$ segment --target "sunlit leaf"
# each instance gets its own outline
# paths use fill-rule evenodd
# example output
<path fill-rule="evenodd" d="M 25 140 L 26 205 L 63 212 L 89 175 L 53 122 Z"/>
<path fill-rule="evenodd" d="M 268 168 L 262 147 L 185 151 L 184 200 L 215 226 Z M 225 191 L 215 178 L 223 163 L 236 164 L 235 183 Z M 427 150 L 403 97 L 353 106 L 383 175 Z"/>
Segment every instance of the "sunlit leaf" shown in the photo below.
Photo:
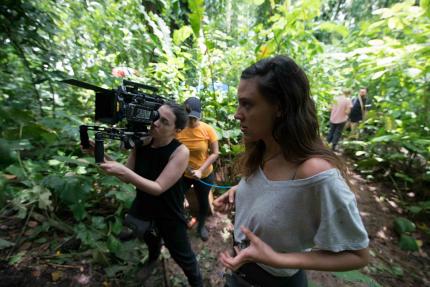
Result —
<path fill-rule="evenodd" d="M 382 75 L 383 76 L 387 71 L 385 70 L 381 70 L 383 71 L 379 71 L 373 74 L 371 78 L 373 80 L 379 79 Z"/>
<path fill-rule="evenodd" d="M 204 1 L 202 0 L 188 0 L 189 7 L 191 11 L 191 14 L 189 14 L 189 18 L 191 25 L 193 31 L 195 36 L 198 37 L 200 32 L 201 23 L 203 19 L 204 11 Z"/>
<path fill-rule="evenodd" d="M 175 44 L 178 45 L 179 45 L 189 37 L 192 35 L 193 31 L 189 26 L 184 26 L 179 29 L 180 30 L 175 30 L 173 34 L 173 39 Z"/>
<path fill-rule="evenodd" d="M 374 46 L 380 46 L 384 45 L 384 41 L 380 39 L 372 39 L 374 40 L 370 40 L 368 41 L 369 45 Z"/>
<path fill-rule="evenodd" d="M 38 194 L 39 192 L 39 200 L 38 204 L 39 208 L 43 210 L 46 209 L 52 210 L 53 209 L 52 202 L 50 198 L 52 194 L 51 193 L 48 189 L 45 188 L 40 186 L 35 186 L 38 187 L 39 187 Z"/>
<path fill-rule="evenodd" d="M 259 6 L 263 4 L 265 0 L 250 0 L 251 3 L 255 5 Z"/>

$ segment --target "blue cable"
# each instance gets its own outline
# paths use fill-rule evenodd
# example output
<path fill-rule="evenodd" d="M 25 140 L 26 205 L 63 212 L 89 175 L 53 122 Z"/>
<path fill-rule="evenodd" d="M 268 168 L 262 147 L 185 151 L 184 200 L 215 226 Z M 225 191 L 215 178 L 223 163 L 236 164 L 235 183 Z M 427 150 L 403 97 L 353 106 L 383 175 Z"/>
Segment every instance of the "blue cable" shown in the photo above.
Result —
<path fill-rule="evenodd" d="M 215 184 L 211 184 L 204 181 L 200 179 L 198 179 L 198 181 L 208 186 L 214 187 L 215 188 L 228 189 L 234 187 L 232 186 L 220 186 Z"/>

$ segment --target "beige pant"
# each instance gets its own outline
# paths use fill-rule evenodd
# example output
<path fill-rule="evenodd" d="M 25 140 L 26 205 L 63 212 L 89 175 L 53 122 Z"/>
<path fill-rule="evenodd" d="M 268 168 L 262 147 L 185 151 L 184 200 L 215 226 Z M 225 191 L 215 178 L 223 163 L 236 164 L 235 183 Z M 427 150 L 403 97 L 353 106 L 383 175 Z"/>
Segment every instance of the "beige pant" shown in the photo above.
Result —
<path fill-rule="evenodd" d="M 360 131 L 358 128 L 358 124 L 359 126 L 360 122 L 350 122 L 351 134 L 352 137 L 357 138 L 359 137 Z"/>

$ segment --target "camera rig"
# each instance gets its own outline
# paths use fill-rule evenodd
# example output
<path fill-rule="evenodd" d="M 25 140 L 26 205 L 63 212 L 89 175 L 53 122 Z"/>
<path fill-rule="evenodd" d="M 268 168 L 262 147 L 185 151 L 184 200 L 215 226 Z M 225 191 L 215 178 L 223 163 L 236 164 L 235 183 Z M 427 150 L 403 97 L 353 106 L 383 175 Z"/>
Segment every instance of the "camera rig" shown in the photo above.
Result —
<path fill-rule="evenodd" d="M 123 147 L 129 149 L 137 145 L 141 144 L 143 138 L 148 135 L 148 126 L 159 118 L 158 108 L 166 101 L 163 97 L 156 95 L 158 89 L 155 87 L 126 80 L 123 80 L 122 85 L 115 89 L 106 89 L 74 79 L 70 79 L 61 81 L 67 84 L 94 91 L 96 95 L 95 104 L 95 120 L 107 124 L 114 125 L 125 119 L 125 128 L 109 127 L 105 127 L 93 125 L 81 125 L 79 128 L 81 145 L 85 150 L 91 147 L 88 134 L 88 130 L 95 131 L 95 154 L 94 152 L 96 164 L 104 161 L 104 139 L 111 139 L 120 140 Z"/>

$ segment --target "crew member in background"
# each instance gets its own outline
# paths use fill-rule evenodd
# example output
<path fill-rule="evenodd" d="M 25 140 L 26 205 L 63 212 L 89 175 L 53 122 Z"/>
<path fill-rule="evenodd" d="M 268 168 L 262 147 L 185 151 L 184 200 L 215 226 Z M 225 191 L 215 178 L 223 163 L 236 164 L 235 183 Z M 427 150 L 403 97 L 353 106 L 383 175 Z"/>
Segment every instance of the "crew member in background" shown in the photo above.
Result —
<path fill-rule="evenodd" d="M 353 99 L 352 103 L 353 105 L 349 116 L 351 124 L 351 134 L 356 137 L 358 138 L 360 132 L 356 130 L 360 122 L 361 121 L 365 118 L 366 114 L 366 110 L 367 94 L 368 90 L 367 87 L 362 87 L 359 92 L 359 95 Z"/>
<path fill-rule="evenodd" d="M 332 150 L 335 151 L 342 134 L 342 132 L 348 119 L 348 117 L 352 107 L 352 103 L 350 98 L 351 92 L 350 90 L 344 90 L 342 95 L 336 97 L 333 105 L 331 109 L 330 122 L 330 129 L 327 138 L 328 143 L 332 143 Z"/>
<path fill-rule="evenodd" d="M 197 230 L 198 234 L 203 241 L 207 241 L 209 236 L 207 227 L 204 225 L 209 211 L 209 193 L 211 188 L 210 184 L 214 183 L 213 164 L 219 156 L 219 152 L 218 139 L 215 130 L 209 125 L 201 121 L 201 103 L 199 99 L 195 97 L 190 97 L 184 103 L 186 109 L 188 113 L 188 125 L 177 135 L 177 139 L 190 149 L 190 154 L 188 168 L 184 175 L 183 180 L 188 191 L 193 185 L 199 207 L 197 220 L 198 222 Z"/>

